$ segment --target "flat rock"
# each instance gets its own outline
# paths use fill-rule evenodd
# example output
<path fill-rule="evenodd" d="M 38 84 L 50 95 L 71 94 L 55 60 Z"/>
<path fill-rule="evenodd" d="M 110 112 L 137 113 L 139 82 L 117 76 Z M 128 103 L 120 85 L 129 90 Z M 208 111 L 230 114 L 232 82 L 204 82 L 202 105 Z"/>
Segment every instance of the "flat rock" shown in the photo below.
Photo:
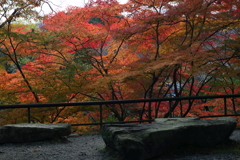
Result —
<path fill-rule="evenodd" d="M 0 126 L 0 143 L 4 143 L 23 142 L 38 141 L 50 139 L 54 138 L 59 137 L 67 136 L 71 134 L 71 125 L 69 124 L 64 124 L 60 123 L 54 124 L 39 124 L 28 123 L 24 124 L 11 124 Z"/>
<path fill-rule="evenodd" d="M 121 124 L 115 125 L 107 124 L 102 127 L 102 137 L 106 145 L 106 150 L 110 151 L 110 153 L 114 153 L 114 158 L 124 160 L 143 160 L 152 158 L 158 156 L 163 153 L 172 149 L 180 147 L 189 146 L 193 146 L 204 147 L 213 146 L 223 142 L 227 140 L 236 127 L 237 122 L 236 118 L 226 117 L 214 119 L 205 119 L 201 120 L 195 117 L 193 118 L 162 118 L 156 119 L 154 123 L 148 124 Z"/>

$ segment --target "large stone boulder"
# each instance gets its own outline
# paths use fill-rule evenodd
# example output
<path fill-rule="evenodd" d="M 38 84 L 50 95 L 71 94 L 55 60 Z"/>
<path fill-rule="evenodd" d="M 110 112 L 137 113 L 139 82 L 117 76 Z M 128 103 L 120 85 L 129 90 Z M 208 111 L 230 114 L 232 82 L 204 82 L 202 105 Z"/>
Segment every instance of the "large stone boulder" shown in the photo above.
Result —
<path fill-rule="evenodd" d="M 143 160 L 155 157 L 165 152 L 175 148 L 187 146 L 193 146 L 204 147 L 213 146 L 223 142 L 228 139 L 231 134 L 235 128 L 237 123 L 236 119 L 229 117 L 225 117 L 223 118 L 211 119 L 207 119 L 201 120 L 198 118 L 162 118 L 156 119 L 154 123 L 148 124 L 121 124 L 115 125 L 107 124 L 102 127 L 102 137 L 106 145 L 106 150 L 110 151 L 110 153 L 114 153 L 114 158 L 118 159 L 127 160 Z"/>
<path fill-rule="evenodd" d="M 28 123 L 26 124 L 11 124 L 0 126 L 0 143 L 5 143 L 20 142 L 24 142 L 37 141 L 50 139 L 59 137 L 68 136 L 70 133 L 71 135 L 71 125 L 69 124 L 59 124 L 61 123 L 55 124 L 36 124 Z"/>

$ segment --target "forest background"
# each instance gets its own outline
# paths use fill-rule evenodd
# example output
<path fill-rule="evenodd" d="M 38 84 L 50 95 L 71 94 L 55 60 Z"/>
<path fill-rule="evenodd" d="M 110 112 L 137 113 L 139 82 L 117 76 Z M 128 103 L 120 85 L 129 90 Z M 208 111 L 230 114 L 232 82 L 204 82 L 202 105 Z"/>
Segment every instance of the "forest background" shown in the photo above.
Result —
<path fill-rule="evenodd" d="M 46 0 L 2 0 L 0 4 L 1 19 L 0 28 L 0 72 L 1 78 L 0 89 L 0 103 L 5 105 L 10 104 L 22 104 L 95 101 L 176 97 L 210 95 L 240 94 L 240 0 L 130 0 L 124 5 L 115 0 L 92 0 L 83 7 L 70 7 L 64 11 L 54 12 L 43 17 L 35 9 L 47 4 L 51 8 L 51 3 Z M 175 101 L 171 106 L 175 114 L 170 116 L 169 104 L 164 102 L 150 103 L 108 105 L 104 106 L 104 121 L 142 120 L 148 118 L 166 117 L 173 116 L 178 117 L 193 116 L 216 115 L 223 112 L 223 101 L 216 100 L 199 100 Z M 67 107 L 63 106 L 52 108 L 35 108 L 31 110 L 31 121 L 35 123 L 84 123 L 97 122 L 99 117 L 98 107 L 92 106 Z M 27 122 L 27 111 L 23 109 L 0 110 L 0 124 L 19 123 Z M 228 113 L 238 114 L 240 109 L 238 99 L 227 99 Z M 80 127 L 79 130 L 90 130 L 92 127 Z M 35 22 L 27 21 L 31 19 Z"/>

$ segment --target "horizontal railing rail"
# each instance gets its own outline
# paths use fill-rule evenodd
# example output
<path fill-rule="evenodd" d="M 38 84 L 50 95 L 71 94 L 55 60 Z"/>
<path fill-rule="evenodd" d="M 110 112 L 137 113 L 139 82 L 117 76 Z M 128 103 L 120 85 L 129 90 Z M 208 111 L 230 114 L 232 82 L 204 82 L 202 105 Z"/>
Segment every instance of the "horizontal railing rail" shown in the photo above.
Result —
<path fill-rule="evenodd" d="M 103 122 L 102 113 L 102 107 L 103 105 L 112 104 L 120 104 L 133 103 L 156 102 L 167 101 L 170 103 L 173 101 L 177 101 L 203 99 L 214 99 L 223 98 L 224 100 L 224 115 L 201 116 L 199 117 L 201 118 L 213 117 L 232 116 L 240 116 L 239 114 L 234 114 L 228 115 L 227 112 L 226 99 L 229 98 L 239 98 L 240 94 L 235 94 L 233 95 L 215 95 L 201 96 L 181 97 L 161 98 L 148 99 L 144 99 L 124 100 L 114 100 L 102 101 L 82 102 L 60 103 L 48 103 L 40 104 L 42 103 L 34 104 L 28 104 L 8 105 L 0 105 L 0 109 L 10 109 L 23 108 L 27 108 L 28 112 L 28 123 L 32 122 L 31 121 L 31 108 L 53 107 L 59 107 L 63 106 L 67 107 L 74 106 L 80 106 L 95 105 L 99 105 L 100 118 L 100 122 L 98 123 L 88 123 L 76 124 L 72 124 L 72 126 L 89 125 L 98 125 L 102 126 L 103 124 L 110 123 L 126 123 L 145 122 L 149 122 L 154 121 L 151 119 L 139 121 L 133 121 L 113 122 Z"/>
<path fill-rule="evenodd" d="M 168 101 L 176 101 L 183 100 L 202 99 L 208 99 L 227 98 L 231 98 L 240 97 L 240 94 L 236 94 L 232 95 L 218 95 L 200 96 L 181 97 L 163 98 L 144 99 L 122 100 L 115 100 L 99 101 L 83 102 L 79 102 L 61 103 L 46 103 L 40 104 L 42 103 L 32 104 L 27 104 L 9 105 L 0 105 L 0 109 L 20 108 L 26 108 L 35 106 L 33 107 L 35 108 L 43 107 L 47 107 L 66 106 L 71 106 L 90 105 L 97 105 L 114 104 L 133 103 L 147 102 L 151 102 Z"/>

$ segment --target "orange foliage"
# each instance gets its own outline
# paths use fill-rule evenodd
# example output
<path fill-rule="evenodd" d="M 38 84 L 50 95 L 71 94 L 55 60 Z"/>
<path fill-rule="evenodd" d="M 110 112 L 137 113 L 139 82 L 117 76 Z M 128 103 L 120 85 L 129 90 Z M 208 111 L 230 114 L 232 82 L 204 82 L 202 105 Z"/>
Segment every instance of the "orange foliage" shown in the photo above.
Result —
<path fill-rule="evenodd" d="M 105 1 L 99 0 L 91 2 L 83 8 L 73 7 L 55 14 L 48 15 L 43 21 L 44 25 L 41 32 L 32 34 L 23 32 L 21 28 L 16 29 L 18 36 L 11 36 L 0 44 L 7 49 L 6 54 L 14 64 L 18 64 L 18 56 L 35 56 L 34 60 L 18 68 L 17 72 L 12 75 L 2 72 L 5 76 L 1 88 L 15 94 L 18 103 L 74 102 L 100 100 L 141 99 L 192 96 L 219 94 L 239 94 L 239 25 L 239 0 L 210 1 L 196 0 L 179 0 L 175 1 L 159 0 L 148 1 L 144 0 L 131 1 L 123 5 L 114 0 Z M 211 100 L 206 102 L 198 100 L 194 101 L 190 100 L 185 102 L 173 101 L 171 107 L 165 102 L 132 105 L 128 104 L 114 105 L 108 105 L 104 115 L 106 120 L 111 114 L 120 121 L 128 119 L 144 119 L 160 117 L 181 116 L 198 116 L 213 115 L 222 113 L 222 102 Z M 68 110 L 63 107 L 61 120 L 75 122 L 79 120 L 86 122 L 90 120 L 81 116 L 81 111 L 77 114 L 79 118 L 69 116 L 76 113 Z M 237 100 L 228 100 L 228 104 L 234 106 L 229 108 L 229 112 L 239 113 Z M 48 117 L 44 119 L 39 115 L 35 115 L 36 120 L 40 122 L 52 119 Z M 60 107 L 57 111 L 47 110 L 49 114 L 59 116 Z M 100 116 L 96 113 L 91 113 L 93 119 Z M 16 99 L 13 99 L 7 103 L 11 103 Z M 211 109 L 206 110 L 205 105 Z M 58 117 L 53 119 L 57 121 Z"/>

